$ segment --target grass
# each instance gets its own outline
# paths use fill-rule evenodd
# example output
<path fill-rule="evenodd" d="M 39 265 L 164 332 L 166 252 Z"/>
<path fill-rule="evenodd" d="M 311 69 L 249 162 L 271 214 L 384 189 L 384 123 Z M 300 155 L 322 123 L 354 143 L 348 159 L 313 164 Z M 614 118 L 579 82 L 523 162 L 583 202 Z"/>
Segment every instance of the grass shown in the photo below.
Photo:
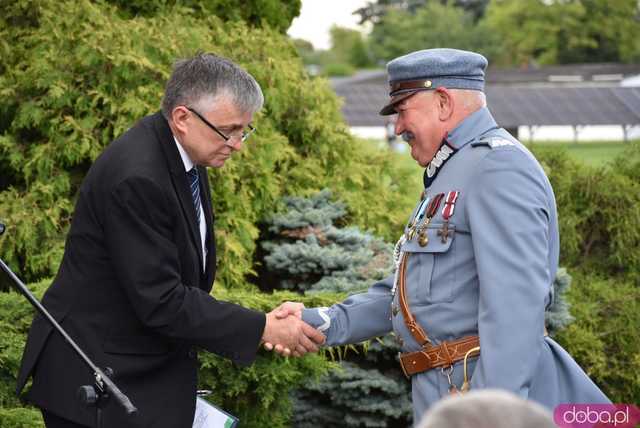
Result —
<path fill-rule="evenodd" d="M 569 142 L 542 142 L 526 143 L 527 146 L 535 150 L 555 150 L 565 150 L 575 159 L 592 166 L 599 166 L 609 163 L 622 153 L 629 143 L 617 142 L 595 141 L 597 142 L 581 142 L 577 143 Z"/>

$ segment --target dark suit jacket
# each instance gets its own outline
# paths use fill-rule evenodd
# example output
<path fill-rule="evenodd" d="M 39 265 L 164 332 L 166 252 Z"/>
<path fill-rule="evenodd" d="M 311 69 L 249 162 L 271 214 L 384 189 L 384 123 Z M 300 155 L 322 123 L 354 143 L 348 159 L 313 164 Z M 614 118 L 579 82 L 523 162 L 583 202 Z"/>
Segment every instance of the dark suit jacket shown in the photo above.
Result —
<path fill-rule="evenodd" d="M 204 168 L 199 168 L 207 230 L 207 268 L 203 273 L 199 230 L 183 164 L 166 120 L 158 113 L 145 118 L 108 146 L 90 169 L 81 187 L 59 272 L 42 300 L 44 304 L 99 367 L 111 367 L 115 373 L 113 378 L 139 409 L 135 425 L 125 420 L 123 410 L 111 400 L 103 413 L 104 428 L 132 426 L 179 428 L 191 426 L 194 414 L 198 362 L 195 346 L 228 358 L 241 365 L 249 364 L 254 360 L 265 323 L 265 315 L 233 304 L 215 300 L 210 294 L 215 274 L 215 244 L 209 186 Z M 95 411 L 81 407 L 76 397 L 78 386 L 93 383 L 92 374 L 58 334 L 54 334 L 43 318 L 37 315 L 30 330 L 17 383 L 18 393 L 32 373 L 34 380 L 28 398 L 36 405 L 73 421 L 92 426 L 95 420 Z"/>

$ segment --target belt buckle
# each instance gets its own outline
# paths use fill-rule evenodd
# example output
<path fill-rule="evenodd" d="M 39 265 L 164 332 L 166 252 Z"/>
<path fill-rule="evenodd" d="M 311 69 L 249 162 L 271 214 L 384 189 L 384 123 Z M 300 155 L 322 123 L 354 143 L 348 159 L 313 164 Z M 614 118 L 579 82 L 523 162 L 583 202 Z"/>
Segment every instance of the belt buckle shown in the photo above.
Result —
<path fill-rule="evenodd" d="M 398 356 L 400 365 L 403 373 L 407 379 L 410 379 L 411 377 L 407 372 L 405 368 L 404 363 L 402 357 L 402 353 L 400 352 L 399 351 Z"/>

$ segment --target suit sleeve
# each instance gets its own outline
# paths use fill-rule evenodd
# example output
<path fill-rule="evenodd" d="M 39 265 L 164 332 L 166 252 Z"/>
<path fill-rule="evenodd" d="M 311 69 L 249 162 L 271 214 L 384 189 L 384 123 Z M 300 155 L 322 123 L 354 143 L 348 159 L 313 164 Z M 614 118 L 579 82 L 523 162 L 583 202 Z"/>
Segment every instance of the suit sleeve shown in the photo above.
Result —
<path fill-rule="evenodd" d="M 367 292 L 351 296 L 342 302 L 327 308 L 316 308 L 303 310 L 302 319 L 306 322 L 322 331 L 326 336 L 326 345 L 332 346 L 357 343 L 368 339 L 386 334 L 392 330 L 391 313 L 390 307 L 392 299 L 391 290 L 394 276 L 391 276 L 373 285 Z"/>
<path fill-rule="evenodd" d="M 549 201 L 542 173 L 534 162 L 522 152 L 509 148 L 493 149 L 482 161 L 467 198 L 467 210 L 479 281 L 479 304 L 478 323 L 481 351 L 471 382 L 471 388 L 504 388 L 526 398 L 542 350 L 545 300 L 552 282 L 549 266 Z"/>
<path fill-rule="evenodd" d="M 106 218 L 104 227 L 107 244 L 116 275 L 139 319 L 145 326 L 168 338 L 199 346 L 212 352 L 231 359 L 242 365 L 249 364 L 254 360 L 265 325 L 265 315 L 238 305 L 217 300 L 199 288 L 185 285 L 182 281 L 177 247 L 173 240 L 174 216 L 178 215 L 161 188 L 154 182 L 146 178 L 132 177 L 118 184 L 108 196 Z"/>

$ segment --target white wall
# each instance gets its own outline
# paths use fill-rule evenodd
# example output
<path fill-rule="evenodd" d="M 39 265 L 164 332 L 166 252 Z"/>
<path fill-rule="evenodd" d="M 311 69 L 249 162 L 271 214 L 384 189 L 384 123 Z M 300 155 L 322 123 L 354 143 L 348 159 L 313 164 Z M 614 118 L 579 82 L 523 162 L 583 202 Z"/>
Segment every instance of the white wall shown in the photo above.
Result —
<path fill-rule="evenodd" d="M 587 126 L 578 128 L 578 141 L 623 141 L 624 137 L 623 135 L 622 126 L 611 125 L 603 126 Z M 533 141 L 546 141 L 550 140 L 563 141 L 574 141 L 574 129 L 570 126 L 542 126 L 533 129 Z M 518 130 L 520 140 L 525 142 L 531 139 L 529 127 L 521 126 Z M 628 139 L 636 139 L 640 138 L 640 126 L 636 126 L 628 129 Z"/>
<path fill-rule="evenodd" d="M 614 125 L 608 126 L 588 126 L 579 128 L 578 135 L 578 141 L 623 141 L 623 132 L 621 126 Z M 566 141 L 570 142 L 574 141 L 574 132 L 572 126 L 541 126 L 534 129 L 533 141 Z M 362 138 L 376 139 L 386 141 L 385 127 L 350 127 L 351 133 L 356 136 Z M 530 139 L 529 127 L 521 126 L 518 131 L 520 140 L 527 143 Z M 640 139 L 640 126 L 634 126 L 628 130 L 628 139 Z"/>
<path fill-rule="evenodd" d="M 375 139 L 386 140 L 385 128 L 382 126 L 379 127 L 351 127 L 350 130 L 353 135 L 362 138 L 368 138 Z"/>

